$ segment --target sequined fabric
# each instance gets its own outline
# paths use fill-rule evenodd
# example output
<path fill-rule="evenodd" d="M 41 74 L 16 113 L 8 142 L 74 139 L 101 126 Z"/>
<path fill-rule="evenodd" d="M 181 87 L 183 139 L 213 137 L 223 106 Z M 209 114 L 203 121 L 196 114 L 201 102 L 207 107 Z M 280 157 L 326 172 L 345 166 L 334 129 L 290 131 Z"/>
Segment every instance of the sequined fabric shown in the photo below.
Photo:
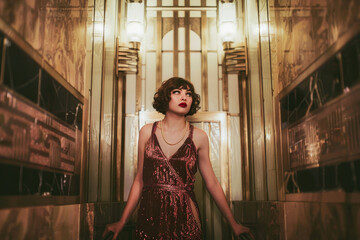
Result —
<path fill-rule="evenodd" d="M 151 136 L 145 146 L 143 173 L 143 177 L 144 185 L 140 202 L 136 231 L 136 235 L 137 239 L 148 239 L 165 240 L 176 239 L 197 240 L 202 238 L 200 223 L 196 216 L 200 216 L 193 191 L 195 178 L 195 174 L 197 170 L 197 157 L 196 148 L 192 140 L 193 126 L 190 126 L 189 135 L 181 147 L 171 157 L 167 158 L 164 154 L 160 146 L 155 132 L 158 122 L 153 124 Z"/>

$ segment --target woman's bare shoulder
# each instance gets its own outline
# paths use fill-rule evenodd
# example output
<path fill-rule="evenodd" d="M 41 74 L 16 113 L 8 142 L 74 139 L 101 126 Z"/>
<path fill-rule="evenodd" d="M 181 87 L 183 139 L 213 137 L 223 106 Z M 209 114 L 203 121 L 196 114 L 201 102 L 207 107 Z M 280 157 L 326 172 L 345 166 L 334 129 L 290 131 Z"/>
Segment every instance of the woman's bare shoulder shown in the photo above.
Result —
<path fill-rule="evenodd" d="M 197 147 L 199 147 L 203 144 L 204 144 L 208 142 L 208 137 L 207 133 L 203 130 L 194 126 L 193 135 L 194 142 Z"/>
<path fill-rule="evenodd" d="M 139 134 L 139 138 L 145 140 L 145 141 L 150 137 L 152 130 L 153 123 L 147 123 L 149 124 L 145 124 L 140 130 Z"/>

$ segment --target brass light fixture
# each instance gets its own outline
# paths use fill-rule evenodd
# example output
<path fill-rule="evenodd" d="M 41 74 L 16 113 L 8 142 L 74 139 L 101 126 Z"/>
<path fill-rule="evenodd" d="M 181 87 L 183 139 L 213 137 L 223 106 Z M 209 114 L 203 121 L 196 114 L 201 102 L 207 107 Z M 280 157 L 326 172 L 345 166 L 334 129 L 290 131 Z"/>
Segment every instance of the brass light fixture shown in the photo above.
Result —
<path fill-rule="evenodd" d="M 235 1 L 219 1 L 219 34 L 222 41 L 225 54 L 223 62 L 223 67 L 226 73 L 236 73 L 245 72 L 247 77 L 248 70 L 247 63 L 247 54 L 246 39 L 244 43 L 235 45 L 234 42 L 236 41 L 237 29 L 236 6 Z"/>
<path fill-rule="evenodd" d="M 119 41 L 117 48 L 117 66 L 118 72 L 131 73 L 138 73 L 138 67 L 140 44 L 142 40 L 144 33 L 145 26 L 144 21 L 144 1 L 137 1 L 132 2 L 128 1 L 127 4 L 126 30 L 127 41 L 130 43 L 130 46 L 120 46 Z"/>

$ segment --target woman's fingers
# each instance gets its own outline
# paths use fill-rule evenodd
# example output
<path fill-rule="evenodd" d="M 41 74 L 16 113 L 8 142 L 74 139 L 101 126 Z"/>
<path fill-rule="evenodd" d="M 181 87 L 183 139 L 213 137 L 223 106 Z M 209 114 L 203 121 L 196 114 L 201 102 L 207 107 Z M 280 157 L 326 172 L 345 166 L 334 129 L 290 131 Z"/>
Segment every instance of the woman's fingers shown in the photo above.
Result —
<path fill-rule="evenodd" d="M 107 226 L 106 226 L 104 231 L 102 235 L 102 238 L 104 238 L 109 231 Z"/>

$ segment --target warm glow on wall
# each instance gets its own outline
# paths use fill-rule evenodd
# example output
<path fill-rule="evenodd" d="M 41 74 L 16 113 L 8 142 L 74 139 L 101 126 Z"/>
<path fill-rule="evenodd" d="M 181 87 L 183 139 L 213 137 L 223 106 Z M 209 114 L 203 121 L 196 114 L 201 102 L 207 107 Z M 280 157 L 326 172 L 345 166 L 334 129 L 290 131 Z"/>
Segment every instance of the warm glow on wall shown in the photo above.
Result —
<path fill-rule="evenodd" d="M 131 3 L 130 1 L 127 5 L 127 28 L 126 26 L 127 33 L 127 37 L 129 42 L 141 42 L 142 39 L 144 34 L 144 1 L 140 3 L 138 2 Z"/>
<path fill-rule="evenodd" d="M 236 24 L 236 10 L 235 3 L 233 2 L 229 3 L 231 2 L 224 3 L 220 2 L 219 5 L 219 31 L 220 37 L 223 42 L 233 42 L 235 41 L 237 25 Z"/>

